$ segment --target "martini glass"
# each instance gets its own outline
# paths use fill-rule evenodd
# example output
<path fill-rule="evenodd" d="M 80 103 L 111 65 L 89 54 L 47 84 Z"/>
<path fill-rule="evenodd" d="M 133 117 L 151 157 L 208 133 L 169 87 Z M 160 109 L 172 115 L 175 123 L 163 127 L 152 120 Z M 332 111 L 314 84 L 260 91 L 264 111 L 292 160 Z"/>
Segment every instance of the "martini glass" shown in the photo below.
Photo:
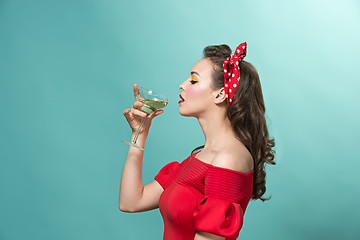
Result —
<path fill-rule="evenodd" d="M 165 107 L 168 103 L 168 98 L 153 91 L 139 86 L 135 96 L 136 100 L 141 102 L 144 104 L 141 108 L 142 111 L 147 113 L 147 115 L 149 115 L 158 109 Z M 135 135 L 134 139 L 129 143 L 130 142 L 121 141 L 123 142 L 130 145 L 142 150 L 144 150 L 144 149 L 137 145 L 136 141 L 137 141 L 140 131 L 144 121 L 145 121 L 145 117 L 143 117 Z"/>

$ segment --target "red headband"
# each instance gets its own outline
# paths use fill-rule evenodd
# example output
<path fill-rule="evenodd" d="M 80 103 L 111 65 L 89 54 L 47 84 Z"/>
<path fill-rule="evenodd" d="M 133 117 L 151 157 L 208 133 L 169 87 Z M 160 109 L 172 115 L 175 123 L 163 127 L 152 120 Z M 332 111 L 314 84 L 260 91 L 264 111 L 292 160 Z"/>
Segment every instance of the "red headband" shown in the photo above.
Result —
<path fill-rule="evenodd" d="M 239 63 L 246 55 L 246 51 L 247 43 L 245 42 L 243 43 L 242 43 L 236 48 L 235 52 L 231 58 L 229 57 L 225 59 L 223 64 L 224 82 L 224 88 L 227 99 L 227 102 L 229 106 L 233 100 L 233 97 L 238 87 L 240 78 L 240 70 Z M 237 98 L 233 101 L 236 102 Z"/>

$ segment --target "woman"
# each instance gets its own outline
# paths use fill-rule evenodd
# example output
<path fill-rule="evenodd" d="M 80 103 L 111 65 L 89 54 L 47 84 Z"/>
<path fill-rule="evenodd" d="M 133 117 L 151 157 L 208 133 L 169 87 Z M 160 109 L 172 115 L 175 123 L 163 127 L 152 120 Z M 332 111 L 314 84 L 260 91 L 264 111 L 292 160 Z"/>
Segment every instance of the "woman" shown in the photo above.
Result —
<path fill-rule="evenodd" d="M 274 160 L 274 139 L 269 139 L 265 116 L 265 109 L 259 77 L 255 68 L 249 63 L 242 60 L 246 55 L 246 42 L 239 45 L 231 57 L 231 50 L 227 45 L 209 46 L 204 49 L 204 58 L 197 62 L 193 67 L 188 78 L 179 86 L 181 99 L 179 112 L 183 116 L 193 117 L 197 118 L 205 136 L 205 145 L 194 149 L 189 157 L 180 163 L 172 162 L 163 167 L 155 177 L 154 181 L 143 187 L 142 180 L 142 167 L 143 151 L 130 146 L 123 172 L 120 186 L 119 207 L 122 212 L 139 212 L 154 209 L 159 207 L 164 221 L 164 239 L 171 240 L 182 239 L 186 240 L 217 239 L 236 239 L 243 224 L 243 218 L 249 199 L 269 200 L 262 197 L 265 192 L 265 163 L 275 164 Z M 140 123 L 141 117 L 148 117 L 137 141 L 138 145 L 144 147 L 152 119 L 165 111 L 159 110 L 149 115 L 139 110 L 143 103 L 135 102 L 131 109 L 127 109 L 123 112 L 132 130 L 132 139 Z M 134 93 L 138 88 L 135 83 Z M 193 154 L 195 150 L 203 149 Z"/>

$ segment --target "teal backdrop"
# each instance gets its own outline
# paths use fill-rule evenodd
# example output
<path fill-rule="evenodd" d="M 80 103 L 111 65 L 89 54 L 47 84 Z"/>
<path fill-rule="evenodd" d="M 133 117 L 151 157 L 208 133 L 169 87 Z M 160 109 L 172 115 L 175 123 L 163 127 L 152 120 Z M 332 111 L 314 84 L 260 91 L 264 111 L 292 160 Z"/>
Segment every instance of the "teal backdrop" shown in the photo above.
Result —
<path fill-rule="evenodd" d="M 144 185 L 151 182 L 162 166 L 171 161 L 182 161 L 190 154 L 191 150 L 204 143 L 204 137 L 196 119 L 183 117 L 178 112 L 179 86 L 187 77 L 191 68 L 202 56 L 204 46 L 226 43 L 234 50 L 239 43 L 246 41 L 248 45 L 247 60 L 257 68 L 261 79 L 270 134 L 276 141 L 276 166 L 267 166 L 267 196 L 273 196 L 269 202 L 250 201 L 239 239 L 255 240 L 262 239 L 288 240 L 321 239 L 331 240 L 360 239 L 359 217 L 360 213 L 358 202 L 360 196 L 358 174 L 360 166 L 358 150 L 360 117 L 359 110 L 360 2 L 355 0 L 334 1 L 316 0 L 292 1 L 281 0 L 269 1 L 207 1 L 203 0 L 165 1 L 66 0 L 62 1 L 35 0 L 31 1 L 0 0 L 0 240 L 34 239 L 38 240 L 113 239 L 162 239 L 163 225 L 159 210 L 133 214 L 120 212 L 118 206 L 120 179 L 129 146 L 120 141 L 130 139 L 130 129 L 121 111 L 131 107 L 134 100 L 132 87 L 134 83 L 157 91 L 169 97 L 170 101 L 163 114 L 154 119 L 146 145 L 143 174 Z"/>

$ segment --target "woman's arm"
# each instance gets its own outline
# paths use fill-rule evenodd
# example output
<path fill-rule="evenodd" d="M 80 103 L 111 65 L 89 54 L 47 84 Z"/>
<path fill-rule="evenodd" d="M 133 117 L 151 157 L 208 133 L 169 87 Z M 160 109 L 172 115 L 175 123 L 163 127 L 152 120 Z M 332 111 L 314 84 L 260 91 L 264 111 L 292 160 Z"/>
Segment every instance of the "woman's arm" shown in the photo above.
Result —
<path fill-rule="evenodd" d="M 142 171 L 144 151 L 131 146 L 130 146 L 122 174 L 120 186 L 119 201 L 119 210 L 126 212 L 138 212 L 145 211 L 157 208 L 160 196 L 163 191 L 162 186 L 156 181 L 151 182 L 144 187 L 142 180 Z M 159 109 L 149 115 L 141 110 L 143 103 L 136 100 L 131 109 L 127 109 L 123 111 L 123 113 L 132 131 L 130 142 L 134 138 L 141 123 L 141 119 L 144 118 L 144 122 L 142 126 L 137 140 L 137 144 L 144 149 L 146 139 L 148 135 L 151 124 L 153 118 L 164 112 L 163 110 Z M 136 93 L 139 88 L 136 83 L 134 85 L 134 96 L 136 99 Z"/>
<path fill-rule="evenodd" d="M 141 212 L 150 210 L 158 208 L 159 199 L 163 189 L 160 184 L 156 181 L 151 182 L 144 187 L 142 180 L 142 173 L 143 159 L 144 151 L 131 146 L 129 149 L 126 161 L 124 167 L 123 171 L 120 185 L 119 204 L 119 209 L 124 212 Z M 137 144 L 144 149 L 147 133 L 141 133 L 137 140 Z M 132 133 L 131 139 L 133 139 L 136 133 Z"/>
<path fill-rule="evenodd" d="M 195 235 L 195 236 L 194 240 L 225 240 L 225 238 L 220 236 L 215 235 L 210 233 L 197 231 Z"/>

